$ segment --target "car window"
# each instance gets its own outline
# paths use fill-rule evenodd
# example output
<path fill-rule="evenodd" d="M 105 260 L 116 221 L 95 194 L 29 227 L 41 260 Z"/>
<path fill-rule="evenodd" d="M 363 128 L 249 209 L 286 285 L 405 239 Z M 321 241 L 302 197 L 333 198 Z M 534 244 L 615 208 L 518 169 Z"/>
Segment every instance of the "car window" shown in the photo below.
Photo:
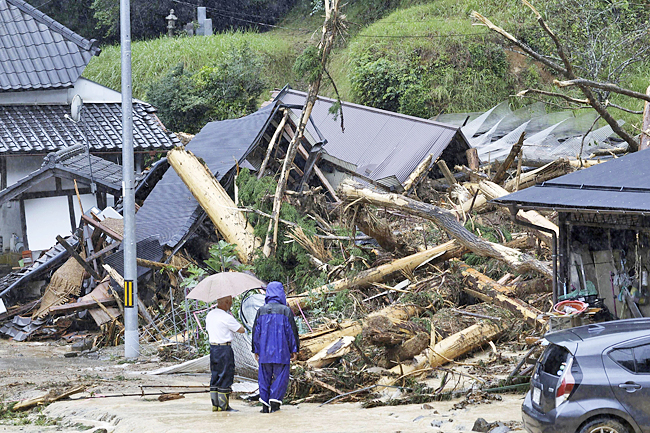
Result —
<path fill-rule="evenodd" d="M 636 373 L 650 373 L 650 343 L 645 345 L 634 347 L 634 357 L 636 365 Z"/>
<path fill-rule="evenodd" d="M 612 350 L 609 354 L 609 356 L 611 359 L 622 367 L 632 372 L 635 372 L 635 363 L 634 356 L 632 347 Z"/>
<path fill-rule="evenodd" d="M 563 347 L 551 343 L 546 349 L 539 361 L 540 362 L 539 367 L 543 372 L 555 375 L 560 376 L 567 362 L 569 352 Z"/>

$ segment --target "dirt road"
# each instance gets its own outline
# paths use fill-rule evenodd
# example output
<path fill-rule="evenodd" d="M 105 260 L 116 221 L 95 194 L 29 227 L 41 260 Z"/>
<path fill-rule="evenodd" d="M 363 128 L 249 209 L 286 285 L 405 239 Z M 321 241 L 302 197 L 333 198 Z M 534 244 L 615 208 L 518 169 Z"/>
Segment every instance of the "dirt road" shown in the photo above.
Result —
<path fill-rule="evenodd" d="M 64 354 L 71 348 L 53 343 L 16 343 L 0 339 L 0 394 L 5 402 L 42 395 L 50 389 L 59 389 L 78 384 L 87 384 L 89 393 L 76 395 L 73 399 L 52 403 L 40 413 L 33 411 L 27 419 L 0 419 L 0 432 L 17 432 L 82 431 L 98 433 L 143 432 L 165 433 L 195 431 L 235 431 L 239 433 L 258 432 L 427 432 L 469 432 L 477 418 L 481 417 L 490 422 L 504 422 L 514 430 L 520 429 L 522 394 L 503 394 L 502 400 L 458 409 L 452 407 L 462 399 L 423 405 L 388 406 L 365 409 L 354 403 L 331 404 L 320 407 L 316 404 L 287 405 L 278 413 L 266 415 L 259 414 L 259 407 L 237 399 L 231 404 L 240 412 L 223 414 L 212 412 L 208 394 L 187 394 L 182 399 L 159 402 L 155 396 L 115 396 L 142 392 L 140 385 L 154 385 L 161 388 L 143 388 L 148 392 L 155 392 L 169 385 L 205 385 L 209 379 L 207 374 L 154 376 L 142 373 L 166 364 L 158 362 L 123 363 L 119 349 L 105 350 L 80 357 L 65 358 Z M 14 425 L 30 421 L 30 424 Z"/>

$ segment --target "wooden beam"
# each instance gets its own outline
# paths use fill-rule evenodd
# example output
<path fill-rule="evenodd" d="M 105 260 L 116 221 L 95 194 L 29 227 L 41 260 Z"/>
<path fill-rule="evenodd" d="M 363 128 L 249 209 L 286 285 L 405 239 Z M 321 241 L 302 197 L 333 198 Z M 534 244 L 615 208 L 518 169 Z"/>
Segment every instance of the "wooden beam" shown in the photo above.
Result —
<path fill-rule="evenodd" d="M 119 247 L 121 243 L 121 242 L 117 241 L 112 243 L 106 247 L 101 250 L 94 253 L 87 258 L 86 257 L 86 262 L 91 262 L 91 261 L 101 257 L 105 254 Z"/>
<path fill-rule="evenodd" d="M 118 241 L 123 241 L 123 236 L 120 234 L 105 226 L 91 217 L 87 215 L 82 215 L 82 219 L 87 223 L 105 233 L 112 238 Z"/>
<path fill-rule="evenodd" d="M 439 168 L 443 174 L 448 183 L 450 187 L 457 183 L 456 179 L 455 178 L 446 164 L 447 163 L 443 160 L 441 159 L 436 162 Z"/>
<path fill-rule="evenodd" d="M 111 305 L 116 303 L 116 300 L 113 298 L 98 298 L 100 299 L 93 300 L 70 303 L 67 303 L 62 305 L 50 307 L 49 312 L 53 314 L 62 314 L 82 310 L 98 307 L 100 302 L 104 305 Z"/>
<path fill-rule="evenodd" d="M 468 167 L 473 171 L 477 171 L 479 169 L 480 161 L 478 156 L 478 152 L 476 148 L 471 148 L 467 150 L 466 151 L 466 155 L 468 163 Z"/>
<path fill-rule="evenodd" d="M 23 243 L 25 250 L 30 250 L 27 232 L 26 216 L 24 200 L 21 198 L 19 202 L 20 210 L 21 227 L 23 234 Z"/>
<path fill-rule="evenodd" d="M 406 194 L 417 185 L 422 178 L 428 173 L 431 163 L 433 155 L 429 154 L 428 156 L 424 158 L 416 168 L 409 176 L 406 180 L 403 185 L 404 189 L 404 194 Z"/>
<path fill-rule="evenodd" d="M 82 258 L 60 235 L 56 235 L 56 239 L 87 272 L 97 280 L 100 280 L 100 277 L 96 271 L 86 262 L 84 258 Z"/>
<path fill-rule="evenodd" d="M 75 217 L 74 206 L 74 200 L 72 195 L 67 195 L 68 207 L 69 216 L 71 227 L 71 232 L 73 233 L 76 231 L 77 227 L 77 222 Z"/>

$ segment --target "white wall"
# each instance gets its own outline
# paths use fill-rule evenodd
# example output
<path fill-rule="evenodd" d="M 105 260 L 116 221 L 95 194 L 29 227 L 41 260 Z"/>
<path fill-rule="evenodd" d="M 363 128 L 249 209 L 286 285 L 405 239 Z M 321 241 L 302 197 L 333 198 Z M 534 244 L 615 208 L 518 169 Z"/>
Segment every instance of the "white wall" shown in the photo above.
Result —
<path fill-rule="evenodd" d="M 7 186 L 10 186 L 21 179 L 40 168 L 43 162 L 43 156 L 22 156 L 7 156 L 6 160 L 7 172 Z M 55 188 L 54 179 L 50 179 L 51 186 L 49 182 L 45 187 L 41 186 L 40 188 L 35 191 L 54 190 Z"/>
<path fill-rule="evenodd" d="M 57 235 L 66 236 L 71 234 L 70 218 L 67 197 L 51 197 L 49 198 L 44 198 L 25 200 L 25 210 L 27 230 L 27 237 L 30 250 L 41 250 L 48 249 L 55 244 Z M 81 196 L 83 206 L 85 211 L 91 207 L 96 205 L 96 198 L 92 195 L 88 194 Z M 78 223 L 80 216 L 79 208 L 77 199 L 75 197 L 75 221 Z"/>

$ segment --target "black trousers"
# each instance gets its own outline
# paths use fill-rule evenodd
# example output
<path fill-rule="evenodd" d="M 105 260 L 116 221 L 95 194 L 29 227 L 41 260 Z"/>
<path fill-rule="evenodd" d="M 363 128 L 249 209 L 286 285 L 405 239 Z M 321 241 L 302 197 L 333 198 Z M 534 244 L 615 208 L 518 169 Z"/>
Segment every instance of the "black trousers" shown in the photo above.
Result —
<path fill-rule="evenodd" d="M 213 391 L 225 393 L 230 393 L 232 390 L 232 385 L 234 381 L 235 368 L 234 353 L 230 345 L 210 345 L 210 367 L 211 373 L 210 390 Z"/>

